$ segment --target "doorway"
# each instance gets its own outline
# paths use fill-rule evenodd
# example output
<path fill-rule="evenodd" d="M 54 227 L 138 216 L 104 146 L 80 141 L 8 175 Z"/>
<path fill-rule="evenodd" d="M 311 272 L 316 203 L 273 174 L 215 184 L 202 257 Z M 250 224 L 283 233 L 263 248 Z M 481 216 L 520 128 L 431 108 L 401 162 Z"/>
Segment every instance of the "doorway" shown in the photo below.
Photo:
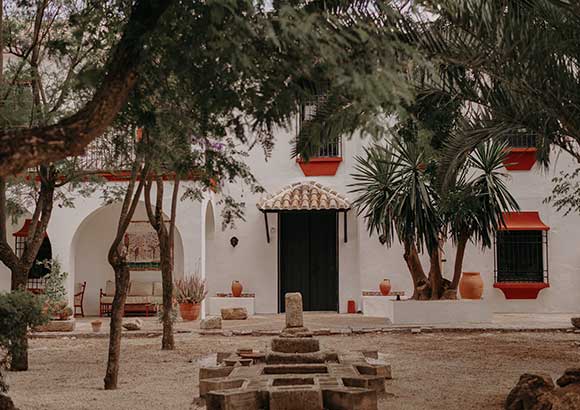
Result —
<path fill-rule="evenodd" d="M 279 213 L 279 312 L 285 312 L 284 300 L 285 294 L 289 292 L 301 292 L 303 300 L 304 311 L 338 311 L 338 215 L 336 211 L 301 211 Z"/>

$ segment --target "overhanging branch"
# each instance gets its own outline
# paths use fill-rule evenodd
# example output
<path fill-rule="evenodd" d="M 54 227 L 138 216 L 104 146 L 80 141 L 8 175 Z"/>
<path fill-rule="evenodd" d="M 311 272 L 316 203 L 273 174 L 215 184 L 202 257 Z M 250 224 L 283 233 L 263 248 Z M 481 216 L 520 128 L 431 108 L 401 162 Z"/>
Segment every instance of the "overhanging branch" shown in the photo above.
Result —
<path fill-rule="evenodd" d="M 0 132 L 0 176 L 15 174 L 29 167 L 44 163 L 60 160 L 72 155 L 81 155 L 88 144 L 104 132 L 124 105 L 129 94 L 136 82 L 138 74 L 138 68 L 143 56 L 144 44 L 150 34 L 155 30 L 162 15 L 176 0 L 137 0 L 121 39 L 112 52 L 107 63 L 107 72 L 101 86 L 87 105 L 78 112 L 54 125 L 22 129 L 13 129 Z"/>

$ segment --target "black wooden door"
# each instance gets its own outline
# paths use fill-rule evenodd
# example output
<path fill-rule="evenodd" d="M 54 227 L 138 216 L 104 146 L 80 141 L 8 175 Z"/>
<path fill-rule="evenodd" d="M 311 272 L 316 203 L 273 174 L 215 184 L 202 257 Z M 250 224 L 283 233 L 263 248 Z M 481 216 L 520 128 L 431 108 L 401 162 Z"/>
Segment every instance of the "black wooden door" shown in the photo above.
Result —
<path fill-rule="evenodd" d="M 327 211 L 305 212 L 299 212 L 281 213 L 279 223 L 279 265 L 280 311 L 284 313 L 284 295 L 288 292 L 301 292 L 305 311 L 338 311 L 338 278 L 337 213 L 333 211 Z"/>

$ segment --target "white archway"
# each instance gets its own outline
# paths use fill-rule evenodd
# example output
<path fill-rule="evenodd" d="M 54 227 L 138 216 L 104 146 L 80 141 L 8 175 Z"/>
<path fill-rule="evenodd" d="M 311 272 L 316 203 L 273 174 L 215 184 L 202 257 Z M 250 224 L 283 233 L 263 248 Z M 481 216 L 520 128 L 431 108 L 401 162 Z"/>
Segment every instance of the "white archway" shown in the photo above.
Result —
<path fill-rule="evenodd" d="M 107 255 L 117 229 L 118 218 L 121 204 L 113 204 L 96 209 L 85 218 L 75 231 L 71 245 L 70 258 L 70 264 L 73 283 L 87 282 L 84 304 L 85 308 L 85 314 L 92 315 L 98 314 L 99 302 L 99 290 L 105 286 L 107 280 L 114 280 L 114 273 L 108 262 Z M 174 249 L 174 275 L 176 279 L 183 277 L 184 267 L 184 254 L 182 238 L 179 230 L 176 226 L 176 233 Z M 159 271 L 136 271 L 132 273 L 132 280 L 149 281 L 161 281 L 161 275 Z M 137 221 L 147 221 L 144 203 L 140 202 L 132 220 Z"/>

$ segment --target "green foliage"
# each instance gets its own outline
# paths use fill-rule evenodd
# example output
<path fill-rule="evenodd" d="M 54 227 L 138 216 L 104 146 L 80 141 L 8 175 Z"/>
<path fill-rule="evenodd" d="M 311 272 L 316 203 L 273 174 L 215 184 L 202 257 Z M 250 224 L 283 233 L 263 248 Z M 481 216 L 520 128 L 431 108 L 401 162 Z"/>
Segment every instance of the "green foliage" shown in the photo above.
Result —
<path fill-rule="evenodd" d="M 462 125 L 463 132 L 453 134 L 443 153 L 448 182 L 454 180 L 453 169 L 458 158 L 463 158 L 481 142 L 492 139 L 504 139 L 523 134 L 535 137 L 539 160 L 547 166 L 549 159 L 550 145 L 557 145 L 580 160 L 577 141 L 580 141 L 580 80 L 578 65 L 580 50 L 577 46 L 580 36 L 580 8 L 573 2 L 542 0 L 507 2 L 499 0 L 441 0 L 434 2 L 419 2 L 424 8 L 415 9 L 404 21 L 404 30 L 421 51 L 436 61 L 440 70 L 433 70 L 430 77 L 417 86 L 427 92 L 442 90 L 463 101 L 466 118 Z M 424 13 L 426 7 L 430 13 Z"/>
<path fill-rule="evenodd" d="M 5 379 L 4 373 L 7 367 L 7 361 L 8 357 L 6 356 L 1 356 L 0 359 L 0 394 L 6 394 L 8 391 L 9 386 L 8 385 Z M 2 353 L 0 352 L 0 354 L 4 354 Z"/>
<path fill-rule="evenodd" d="M 56 258 L 52 260 L 44 261 L 43 264 L 50 269 L 50 273 L 45 276 L 45 294 L 46 298 L 45 303 L 45 309 L 51 317 L 55 317 L 57 318 L 64 317 L 69 318 L 72 314 L 72 309 L 68 306 L 66 286 L 65 282 L 68 276 L 67 272 L 62 271 L 60 263 Z"/>
<path fill-rule="evenodd" d="M 580 213 L 580 182 L 578 178 L 580 174 L 580 167 L 571 172 L 567 172 L 561 171 L 559 175 L 553 178 L 552 181 L 554 184 L 551 195 L 550 195 L 543 201 L 554 206 L 558 212 L 563 212 L 565 216 L 573 212 L 576 213 Z"/>
<path fill-rule="evenodd" d="M 451 189 L 439 191 L 434 183 L 436 170 L 430 170 L 425 163 L 426 156 L 421 148 L 413 142 L 403 142 L 395 138 L 386 145 L 377 145 L 367 150 L 364 157 L 356 157 L 353 192 L 359 195 L 353 203 L 366 220 L 368 232 L 377 234 L 389 247 L 396 234 L 400 242 L 415 243 L 419 250 L 426 246 L 429 252 L 439 245 L 439 239 L 446 237 L 448 230 L 453 239 L 457 240 L 463 236 L 486 247 L 491 246 L 493 231 L 502 224 L 502 212 L 517 210 L 518 205 L 504 183 L 503 162 L 506 155 L 506 143 L 492 142 L 478 146 L 462 166 Z"/>
<path fill-rule="evenodd" d="M 11 354 L 17 350 L 22 348 L 21 343 L 26 336 L 27 329 L 46 323 L 48 318 L 43 308 L 43 298 L 24 291 L 15 291 L 10 293 L 0 293 L 0 347 L 4 348 Z"/>

